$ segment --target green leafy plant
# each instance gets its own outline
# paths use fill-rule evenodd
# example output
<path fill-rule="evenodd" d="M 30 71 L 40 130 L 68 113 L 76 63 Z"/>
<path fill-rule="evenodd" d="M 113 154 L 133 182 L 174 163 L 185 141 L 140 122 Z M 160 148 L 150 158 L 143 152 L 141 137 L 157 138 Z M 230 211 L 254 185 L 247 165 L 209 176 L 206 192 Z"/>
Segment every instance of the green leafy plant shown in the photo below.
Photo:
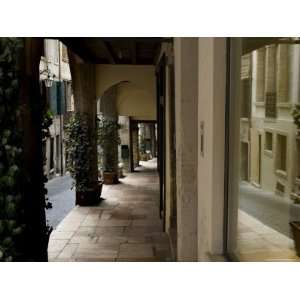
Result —
<path fill-rule="evenodd" d="M 66 133 L 65 143 L 67 156 L 66 167 L 70 174 L 74 180 L 73 187 L 76 186 L 76 191 L 85 191 L 89 188 L 89 184 L 90 158 L 92 148 L 91 145 L 91 139 L 89 135 L 88 116 L 84 114 L 74 113 L 70 118 L 68 122 L 65 127 L 65 135 Z"/>
<path fill-rule="evenodd" d="M 23 164 L 23 147 L 22 132 L 20 128 L 20 118 L 19 79 L 19 75 L 17 71 L 17 60 L 18 54 L 23 46 L 22 39 L 16 38 L 0 38 L 0 261 L 10 261 L 17 260 L 20 255 L 20 247 L 21 237 L 25 227 L 24 220 L 24 209 L 22 200 L 23 182 L 21 171 Z"/>
<path fill-rule="evenodd" d="M 100 156 L 100 160 L 102 164 L 103 172 L 117 172 L 118 164 L 118 152 L 117 154 L 118 149 L 117 147 L 120 143 L 119 129 L 120 127 L 117 121 L 112 120 L 102 116 L 98 118 L 98 144 L 101 148 Z"/>
<path fill-rule="evenodd" d="M 144 137 L 140 137 L 140 141 L 139 146 L 140 152 L 141 154 L 145 154 L 146 152 L 146 141 Z"/>
<path fill-rule="evenodd" d="M 294 122 L 299 130 L 300 128 L 300 105 L 298 104 L 294 106 L 292 110 L 292 113 L 291 113 L 293 117 L 294 121 Z"/>
<path fill-rule="evenodd" d="M 46 103 L 44 103 L 43 113 L 42 130 L 42 143 L 46 145 L 47 138 L 51 136 L 49 127 L 53 124 L 53 113 L 47 107 Z M 49 200 L 49 199 L 47 195 L 48 191 L 45 187 L 44 191 L 45 197 L 45 208 L 48 209 L 52 208 L 52 204 Z M 43 148 L 43 152 L 44 164 L 45 165 L 47 160 L 46 155 L 46 148 Z M 48 224 L 47 226 L 47 230 L 49 234 L 50 236 L 50 234 L 53 229 Z M 45 174 L 43 180 L 44 184 L 49 181 L 46 175 Z"/>

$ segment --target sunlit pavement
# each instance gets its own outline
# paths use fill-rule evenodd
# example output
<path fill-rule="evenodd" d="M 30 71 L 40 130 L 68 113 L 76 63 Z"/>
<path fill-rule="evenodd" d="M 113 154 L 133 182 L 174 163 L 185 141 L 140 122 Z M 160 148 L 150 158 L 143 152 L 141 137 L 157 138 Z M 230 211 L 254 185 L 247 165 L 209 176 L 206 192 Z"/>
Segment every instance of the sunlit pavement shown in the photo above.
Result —
<path fill-rule="evenodd" d="M 289 200 L 276 195 L 272 192 L 266 191 L 255 187 L 249 183 L 243 182 L 240 185 L 240 197 L 239 208 L 257 219 L 261 222 L 275 230 L 289 237 L 290 235 L 290 230 L 289 226 L 290 218 L 290 204 Z"/>
<path fill-rule="evenodd" d="M 104 199 L 100 205 L 95 207 L 75 207 L 59 225 L 55 231 L 51 235 L 48 249 L 49 261 L 171 261 L 169 238 L 163 231 L 162 222 L 159 216 L 159 194 L 158 175 L 156 169 L 156 160 L 152 160 L 147 162 L 141 162 L 142 166 L 138 168 L 138 172 L 128 174 L 124 179 L 121 179 L 121 183 L 116 185 L 104 186 L 102 196 Z"/>
<path fill-rule="evenodd" d="M 237 246 L 236 253 L 239 260 L 244 261 L 299 261 L 300 259 L 295 253 L 293 240 L 277 231 L 265 225 L 257 219 L 241 210 L 239 210 L 238 217 L 238 227 Z"/>

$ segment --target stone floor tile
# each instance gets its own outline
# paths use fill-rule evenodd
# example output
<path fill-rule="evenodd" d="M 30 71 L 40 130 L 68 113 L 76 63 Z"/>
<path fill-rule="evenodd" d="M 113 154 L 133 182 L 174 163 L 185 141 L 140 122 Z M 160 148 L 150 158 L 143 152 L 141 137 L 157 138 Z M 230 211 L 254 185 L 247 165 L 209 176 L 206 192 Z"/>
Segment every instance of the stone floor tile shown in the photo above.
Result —
<path fill-rule="evenodd" d="M 118 250 L 113 250 L 102 248 L 94 248 L 96 249 L 90 248 L 78 248 L 75 253 L 74 255 L 74 259 L 79 260 L 88 259 L 92 261 L 94 260 L 95 261 L 98 259 L 106 259 L 110 261 L 114 261 L 117 258 L 118 254 Z"/>
<path fill-rule="evenodd" d="M 77 262 L 94 262 L 92 263 L 97 262 L 115 262 L 116 260 L 116 258 L 108 257 L 110 258 L 100 257 L 82 257 L 78 256 L 80 257 L 75 257 L 73 260 Z"/>
<path fill-rule="evenodd" d="M 70 243 L 75 244 L 93 243 L 97 243 L 98 241 L 98 237 L 93 235 L 89 236 L 80 236 L 76 235 L 74 236 L 70 239 Z"/>
<path fill-rule="evenodd" d="M 142 257 L 142 258 L 138 256 L 137 257 L 125 258 L 117 258 L 116 261 L 119 262 L 160 262 L 165 261 L 165 259 L 161 259 L 157 257 Z"/>
<path fill-rule="evenodd" d="M 124 227 L 117 226 L 113 227 L 98 227 L 98 225 L 95 229 L 95 235 L 98 236 L 108 236 L 106 237 L 115 236 L 123 236 L 124 231 Z"/>
<path fill-rule="evenodd" d="M 117 258 L 126 258 L 131 259 L 139 257 L 140 258 L 149 258 L 154 257 L 153 246 L 150 244 L 122 244 L 120 247 L 119 257 Z"/>
<path fill-rule="evenodd" d="M 80 244 L 74 244 L 70 243 L 66 245 L 62 252 L 58 255 L 57 259 L 62 260 L 66 259 L 67 260 L 72 258 L 75 252 L 79 245 Z"/>
<path fill-rule="evenodd" d="M 143 234 L 147 235 L 148 234 L 156 232 L 159 232 L 163 229 L 159 226 L 132 226 L 130 227 L 126 227 L 124 234 L 129 236 Z"/>
<path fill-rule="evenodd" d="M 53 239 L 70 239 L 73 235 L 76 232 L 74 231 L 62 231 L 54 230 L 51 234 L 50 238 Z"/>
<path fill-rule="evenodd" d="M 132 224 L 133 227 L 138 226 L 161 226 L 162 228 L 162 221 L 158 218 L 154 219 L 150 219 L 136 220 L 133 221 Z"/>
<path fill-rule="evenodd" d="M 61 252 L 62 251 L 50 252 L 48 250 L 48 261 L 55 261 L 55 260 Z"/>
<path fill-rule="evenodd" d="M 73 236 L 73 237 L 76 236 L 89 236 L 87 237 L 95 236 L 95 228 L 97 227 L 91 226 L 80 226 L 75 232 Z"/>
<path fill-rule="evenodd" d="M 90 261 L 94 262 L 113 261 L 170 261 L 170 251 L 168 236 L 163 232 L 162 223 L 159 217 L 159 209 L 158 176 L 154 166 L 150 171 L 144 167 L 139 167 L 140 172 L 131 173 L 119 181 L 123 183 L 115 185 L 103 186 L 102 196 L 104 199 L 98 206 L 92 207 L 75 207 L 63 221 L 59 225 L 59 232 L 66 232 L 57 234 L 58 239 L 49 242 L 49 260 L 54 261 Z M 146 162 L 145 164 L 154 165 L 154 162 Z M 73 232 L 72 236 L 69 232 Z"/>
<path fill-rule="evenodd" d="M 130 220 L 120 220 L 111 219 L 107 220 L 100 220 L 97 225 L 99 227 L 117 227 L 121 226 L 122 227 L 128 226 L 132 223 L 131 222 Z"/>
<path fill-rule="evenodd" d="M 49 254 L 51 252 L 57 252 L 61 251 L 65 247 L 69 240 L 67 239 L 63 240 L 61 239 L 55 240 L 57 239 L 50 239 L 49 241 L 48 250 Z"/>
<path fill-rule="evenodd" d="M 85 220 L 81 223 L 81 226 L 97 226 L 97 225 L 99 221 L 99 218 L 97 214 L 96 217 L 92 217 L 89 215 L 88 215 Z"/>
<path fill-rule="evenodd" d="M 97 244 L 105 246 L 114 245 L 118 245 L 118 246 L 123 243 L 127 243 L 128 242 L 128 238 L 124 236 L 100 236 L 98 239 Z"/>

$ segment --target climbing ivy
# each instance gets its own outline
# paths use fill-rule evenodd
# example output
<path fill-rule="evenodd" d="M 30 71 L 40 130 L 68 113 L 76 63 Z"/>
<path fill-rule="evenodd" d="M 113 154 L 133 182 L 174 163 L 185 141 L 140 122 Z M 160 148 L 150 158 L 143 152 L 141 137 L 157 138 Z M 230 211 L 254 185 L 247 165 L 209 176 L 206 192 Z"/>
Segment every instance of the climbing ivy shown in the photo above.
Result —
<path fill-rule="evenodd" d="M 0 38 L 0 261 L 10 261 L 17 260 L 20 255 L 18 251 L 21 235 L 25 227 L 23 215 L 24 211 L 22 203 L 22 180 L 21 171 L 23 163 L 23 147 L 22 132 L 19 125 L 20 115 L 19 82 L 19 75 L 17 69 L 17 59 L 23 46 L 22 39 L 16 38 Z"/>
<path fill-rule="evenodd" d="M 74 113 L 70 118 L 68 122 L 65 126 L 65 133 L 66 135 L 65 142 L 67 157 L 66 164 L 66 168 L 74 180 L 73 183 L 73 187 L 76 186 L 76 191 L 86 191 L 89 187 L 90 156 L 92 151 L 91 138 L 89 134 L 88 118 L 88 114 L 84 114 Z"/>
<path fill-rule="evenodd" d="M 118 164 L 118 155 L 116 155 L 116 150 L 121 141 L 120 140 L 119 132 L 120 126 L 117 121 L 109 119 L 101 115 L 98 119 L 98 145 L 102 148 L 102 153 L 100 161 L 104 172 L 115 172 Z"/>

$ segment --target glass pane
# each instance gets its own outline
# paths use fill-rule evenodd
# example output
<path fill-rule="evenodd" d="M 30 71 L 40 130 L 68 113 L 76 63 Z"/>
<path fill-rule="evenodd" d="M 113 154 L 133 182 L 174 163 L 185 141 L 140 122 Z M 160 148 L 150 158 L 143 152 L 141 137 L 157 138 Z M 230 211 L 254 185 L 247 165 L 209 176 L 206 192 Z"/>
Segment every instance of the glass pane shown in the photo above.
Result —
<path fill-rule="evenodd" d="M 241 40 L 243 52 L 240 63 L 240 87 L 239 100 L 240 106 L 239 119 L 240 135 L 236 137 L 239 156 L 239 167 L 236 175 L 239 186 L 238 197 L 237 229 L 233 252 L 239 260 L 250 261 L 267 261 L 298 260 L 294 239 L 300 231 L 299 223 L 300 219 L 300 136 L 297 131 L 300 126 L 300 47 L 298 39 L 287 38 L 274 40 L 266 38 L 264 44 L 260 38 L 258 46 L 247 49 L 246 45 L 255 45 L 255 38 L 250 42 L 246 38 Z M 295 221 L 296 226 L 291 226 L 290 221 Z M 230 151 L 238 151 L 231 148 Z"/>

